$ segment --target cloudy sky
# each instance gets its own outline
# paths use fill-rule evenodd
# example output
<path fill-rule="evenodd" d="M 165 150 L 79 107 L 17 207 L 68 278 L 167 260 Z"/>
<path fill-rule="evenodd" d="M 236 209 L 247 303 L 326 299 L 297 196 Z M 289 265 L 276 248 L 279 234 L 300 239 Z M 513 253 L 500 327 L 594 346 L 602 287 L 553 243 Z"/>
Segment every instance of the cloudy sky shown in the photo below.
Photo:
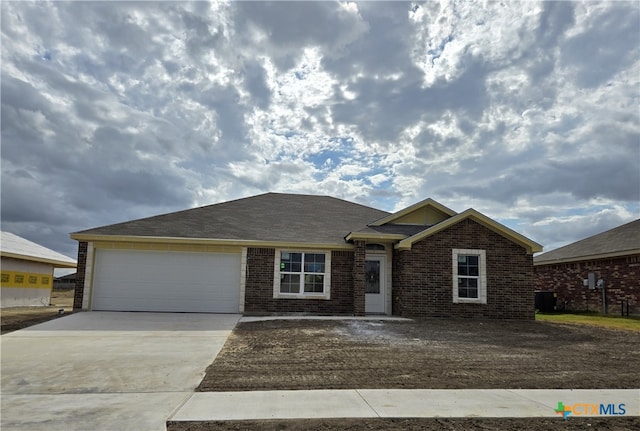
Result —
<path fill-rule="evenodd" d="M 552 249 L 640 217 L 640 7 L 638 2 L 479 2 L 454 0 L 428 3 L 223 2 L 1 2 L 1 205 L 2 228 L 75 258 L 77 246 L 68 233 L 98 226 L 272 191 L 331 195 L 393 212 L 430 196 L 458 212 L 472 207 Z"/>

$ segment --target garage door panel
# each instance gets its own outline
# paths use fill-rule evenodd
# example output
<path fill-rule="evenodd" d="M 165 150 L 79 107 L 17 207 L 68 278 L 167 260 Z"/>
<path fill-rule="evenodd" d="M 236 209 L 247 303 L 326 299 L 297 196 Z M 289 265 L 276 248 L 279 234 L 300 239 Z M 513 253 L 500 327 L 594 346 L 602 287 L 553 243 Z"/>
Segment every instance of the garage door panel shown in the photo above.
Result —
<path fill-rule="evenodd" d="M 94 279 L 93 310 L 141 311 L 216 312 L 238 312 L 239 304 L 240 269 L 240 254 L 212 253 L 160 252 L 97 249 Z"/>

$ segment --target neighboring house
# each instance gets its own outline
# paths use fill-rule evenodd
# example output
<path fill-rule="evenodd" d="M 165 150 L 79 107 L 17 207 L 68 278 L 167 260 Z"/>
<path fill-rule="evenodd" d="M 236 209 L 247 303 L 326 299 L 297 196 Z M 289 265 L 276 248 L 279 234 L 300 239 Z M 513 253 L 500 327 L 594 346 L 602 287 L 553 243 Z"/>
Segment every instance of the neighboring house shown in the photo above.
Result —
<path fill-rule="evenodd" d="M 6 232 L 1 232 L 0 243 L 1 274 L 0 303 L 2 308 L 20 306 L 48 306 L 50 302 L 54 268 L 76 268 L 76 260 L 66 256 L 13 234 Z"/>
<path fill-rule="evenodd" d="M 594 273 L 595 280 L 603 280 L 608 313 L 621 313 L 621 303 L 626 305 L 628 300 L 630 309 L 637 314 L 640 298 L 640 219 L 549 252 L 538 255 L 534 259 L 535 289 L 541 291 L 551 291 L 557 293 L 557 305 L 572 310 L 581 310 L 602 311 L 602 288 L 591 289 L 584 285 L 584 280 L 588 280 L 589 273 Z"/>
<path fill-rule="evenodd" d="M 54 278 L 53 287 L 55 289 L 70 289 L 75 288 L 76 280 L 76 273 L 73 273 Z"/>
<path fill-rule="evenodd" d="M 73 233 L 71 237 L 79 241 L 78 272 L 74 307 L 82 309 L 197 312 L 221 312 L 253 314 L 296 313 L 362 315 L 370 313 L 415 317 L 434 316 L 477 316 L 499 318 L 533 319 L 534 313 L 531 286 L 533 282 L 533 253 L 542 250 L 540 245 L 472 209 L 457 213 L 430 198 L 394 214 L 327 196 L 268 193 L 252 197 Z"/>

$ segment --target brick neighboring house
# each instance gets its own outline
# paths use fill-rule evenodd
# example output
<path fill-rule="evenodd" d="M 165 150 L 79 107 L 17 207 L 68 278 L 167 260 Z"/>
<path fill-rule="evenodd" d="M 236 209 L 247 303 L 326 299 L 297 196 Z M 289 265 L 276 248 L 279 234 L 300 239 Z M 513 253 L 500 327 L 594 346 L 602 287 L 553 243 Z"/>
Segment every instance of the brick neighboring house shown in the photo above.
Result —
<path fill-rule="evenodd" d="M 554 291 L 557 295 L 558 307 L 562 308 L 566 302 L 566 308 L 570 310 L 581 310 L 602 311 L 602 288 L 590 289 L 584 286 L 583 280 L 587 279 L 589 273 L 594 273 L 596 280 L 604 279 L 607 307 L 609 314 L 621 312 L 621 301 L 628 301 L 631 313 L 640 313 L 640 219 L 549 252 L 538 255 L 534 259 L 535 289 L 543 291 Z"/>
<path fill-rule="evenodd" d="M 529 294 L 533 279 L 533 254 L 541 250 L 541 246 L 473 209 L 458 213 L 429 198 L 394 214 L 327 196 L 318 196 L 269 193 L 242 199 L 73 233 L 71 237 L 79 241 L 78 266 L 74 309 L 137 311 L 224 312 L 252 314 L 292 313 L 362 315 L 371 313 L 412 317 L 449 316 L 530 319 L 534 317 L 533 296 Z"/>

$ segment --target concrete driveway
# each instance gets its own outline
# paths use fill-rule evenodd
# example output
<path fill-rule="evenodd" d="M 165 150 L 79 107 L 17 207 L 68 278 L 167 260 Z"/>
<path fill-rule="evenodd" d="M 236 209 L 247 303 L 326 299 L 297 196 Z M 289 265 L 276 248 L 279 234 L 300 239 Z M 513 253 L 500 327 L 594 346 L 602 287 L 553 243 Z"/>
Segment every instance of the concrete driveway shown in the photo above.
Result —
<path fill-rule="evenodd" d="M 75 314 L 1 336 L 1 430 L 101 430 L 130 429 L 156 431 L 165 430 L 165 420 L 189 397 L 204 375 L 204 371 L 216 356 L 239 319 L 240 315 L 160 313 L 87 312 Z"/>

